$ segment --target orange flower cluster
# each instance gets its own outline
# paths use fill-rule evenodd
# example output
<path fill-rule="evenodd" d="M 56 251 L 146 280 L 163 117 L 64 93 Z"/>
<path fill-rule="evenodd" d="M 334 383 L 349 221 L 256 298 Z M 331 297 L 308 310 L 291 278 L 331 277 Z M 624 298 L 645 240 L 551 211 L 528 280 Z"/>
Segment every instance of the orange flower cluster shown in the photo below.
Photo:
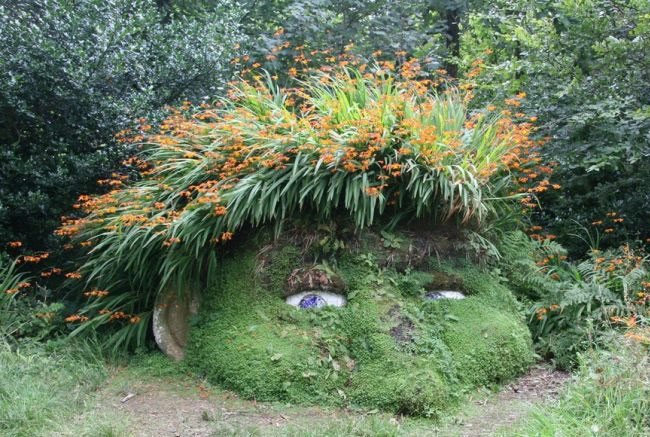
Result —
<path fill-rule="evenodd" d="M 64 321 L 69 322 L 67 323 L 84 322 L 89 320 L 88 316 L 82 315 L 78 315 L 74 314 L 65 318 Z"/>
<path fill-rule="evenodd" d="M 236 103 L 231 112 L 219 110 L 220 102 L 212 107 L 203 104 L 203 114 L 209 114 L 214 121 L 205 123 L 176 109 L 161 125 L 159 131 L 148 139 L 173 154 L 205 163 L 207 172 L 216 177 L 198 185 L 185 187 L 179 194 L 188 200 L 181 210 L 172 210 L 165 202 L 155 201 L 152 208 L 142 203 L 150 197 L 130 189 L 114 190 L 102 196 L 80 196 L 77 206 L 95 219 L 66 219 L 56 234 L 75 236 L 86 226 L 103 225 L 107 231 L 116 231 L 124 227 L 147 226 L 169 228 L 183 212 L 197 204 L 213 203 L 215 216 L 222 216 L 228 213 L 227 205 L 219 204 L 223 192 L 227 191 L 239 178 L 260 168 L 267 168 L 281 171 L 300 154 L 311 154 L 313 166 L 329 165 L 332 172 L 370 172 L 373 166 L 378 170 L 375 183 L 365 188 L 365 195 L 377 197 L 388 187 L 387 178 L 398 178 L 403 174 L 402 162 L 384 162 L 381 156 L 390 141 L 382 125 L 386 105 L 398 116 L 403 117 L 394 133 L 405 145 L 398 147 L 398 156 L 418 159 L 433 167 L 455 159 L 473 160 L 474 151 L 462 149 L 462 131 L 457 127 L 450 127 L 438 132 L 435 126 L 423 123 L 434 109 L 431 102 L 425 100 L 417 108 L 422 113 L 404 117 L 405 102 L 411 95 L 415 98 L 443 80 L 412 79 L 421 76 L 420 65 L 416 59 L 403 62 L 400 67 L 401 81 L 394 82 L 405 93 L 380 101 L 366 109 L 363 118 L 338 120 L 312 114 L 314 106 L 308 93 L 302 88 L 286 89 L 286 93 L 302 103 L 300 113 L 290 111 L 282 115 L 282 120 L 270 123 L 262 116 L 243 106 L 237 106 L 237 100 L 249 93 L 270 94 L 264 85 L 244 83 L 233 89 L 231 96 Z M 528 122 L 516 123 L 504 116 L 498 123 L 497 140 L 513 144 L 501 162 L 484 162 L 476 175 L 485 182 L 495 173 L 507 168 L 514 173 L 521 172 L 520 181 L 540 180 L 538 184 L 520 188 L 521 192 L 536 193 L 543 192 L 551 186 L 548 180 L 537 176 L 551 173 L 549 166 L 535 170 L 531 167 L 541 161 L 533 149 L 539 145 L 528 138 L 534 127 Z M 164 183 L 167 168 L 160 163 L 132 158 L 126 162 L 145 170 L 143 175 L 160 181 L 159 189 L 172 195 L 176 189 Z M 267 149 L 255 147 L 261 142 L 275 141 L 282 143 L 299 136 L 299 132 L 312 141 L 287 147 L 283 153 L 265 153 Z M 220 139 L 220 149 L 205 146 L 205 142 L 187 141 L 185 139 L 208 135 Z M 357 132 L 342 145 L 331 134 L 351 129 Z M 104 185 L 119 186 L 127 176 L 113 174 L 114 178 L 101 181 Z M 364 71 L 367 66 L 347 53 L 342 56 L 349 63 Z M 348 81 L 352 88 L 357 81 L 338 71 L 330 79 Z M 471 130 L 484 115 L 476 114 L 464 126 Z M 383 73 L 378 72 L 368 80 L 381 82 L 387 80 Z M 106 224 L 99 218 L 119 215 L 119 220 Z M 383 70 L 395 69 L 391 62 L 381 62 Z M 525 96 L 521 94 L 506 103 L 515 105 Z M 243 121 L 247 119 L 257 128 L 253 133 Z M 530 196 L 522 201 L 529 207 L 535 206 Z"/>
<path fill-rule="evenodd" d="M 564 255 L 557 255 L 559 256 L 553 255 L 551 254 L 536 262 L 537 266 L 545 266 L 552 262 L 556 262 L 565 261 L 568 257 Z"/>
<path fill-rule="evenodd" d="M 616 231 L 615 226 L 624 222 L 626 220 L 621 217 L 617 217 L 619 213 L 615 212 L 609 212 L 604 215 L 607 216 L 603 219 L 595 220 L 591 222 L 591 225 L 598 226 L 604 225 L 608 221 L 610 222 L 605 225 L 608 226 L 602 230 L 606 234 L 612 234 Z"/>
<path fill-rule="evenodd" d="M 32 284 L 28 282 L 19 282 L 16 287 L 8 289 L 7 288 L 4 292 L 7 294 L 13 294 L 17 293 L 21 290 L 27 288 L 29 288 Z"/>
<path fill-rule="evenodd" d="M 25 262 L 28 263 L 37 263 L 45 259 L 49 258 L 50 254 L 48 253 L 40 253 L 42 254 L 30 255 L 24 255 L 17 259 L 19 263 Z"/>
<path fill-rule="evenodd" d="M 633 328 L 637 326 L 637 318 L 636 314 L 628 317 L 622 317 L 614 316 L 610 318 L 611 321 L 618 324 L 624 325 L 629 328 Z"/>
<path fill-rule="evenodd" d="M 595 270 L 602 270 L 607 273 L 611 273 L 626 274 L 636 269 L 640 269 L 643 265 L 644 259 L 642 256 L 636 254 L 630 246 L 627 244 L 622 246 L 622 255 L 615 257 L 610 257 L 598 256 L 601 252 L 595 249 L 591 252 L 593 259 Z"/>
<path fill-rule="evenodd" d="M 162 244 L 164 247 L 168 247 L 172 245 L 172 244 L 176 244 L 181 242 L 181 239 L 177 237 L 173 237 L 164 241 Z"/>
<path fill-rule="evenodd" d="M 536 316 L 539 321 L 543 320 L 550 311 L 556 311 L 560 309 L 560 306 L 556 304 L 553 304 L 548 307 L 541 307 L 536 310 Z"/>
<path fill-rule="evenodd" d="M 122 311 L 111 311 L 107 309 L 99 310 L 99 315 L 109 315 L 108 321 L 112 321 L 127 320 L 132 324 L 137 324 L 142 320 L 139 316 L 126 313 Z"/>
<path fill-rule="evenodd" d="M 640 328 L 642 329 L 637 329 L 633 331 L 627 332 L 624 335 L 625 337 L 645 345 L 650 345 L 650 328 Z"/>
<path fill-rule="evenodd" d="M 40 276 L 44 278 L 48 278 L 52 276 L 53 275 L 57 275 L 62 273 L 62 270 L 59 268 L 52 268 L 48 270 L 41 272 Z"/>
<path fill-rule="evenodd" d="M 109 293 L 108 291 L 102 290 L 92 290 L 90 291 L 85 292 L 82 294 L 86 297 L 104 297 L 108 295 Z"/>

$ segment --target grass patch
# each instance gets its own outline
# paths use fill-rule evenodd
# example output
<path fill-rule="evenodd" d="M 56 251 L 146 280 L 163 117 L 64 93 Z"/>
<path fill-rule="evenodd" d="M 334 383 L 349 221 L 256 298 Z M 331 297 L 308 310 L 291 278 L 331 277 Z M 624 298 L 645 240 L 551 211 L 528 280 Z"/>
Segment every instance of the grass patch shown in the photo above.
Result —
<path fill-rule="evenodd" d="M 408 431 L 404 430 L 394 418 L 381 416 L 370 416 L 341 419 L 333 419 L 316 427 L 307 423 L 295 424 L 273 428 L 273 427 L 241 426 L 221 422 L 216 425 L 213 437 L 221 436 L 244 437 L 278 436 L 289 437 L 334 437 L 343 436 L 376 437 L 394 437 L 408 435 Z"/>
<path fill-rule="evenodd" d="M 580 367 L 574 382 L 570 385 L 557 404 L 536 409 L 516 431 L 503 431 L 502 436 L 576 437 L 591 436 L 631 437 L 650 435 L 650 357 L 646 348 L 621 339 L 616 341 L 606 350 L 591 351 L 579 356 Z"/>
<path fill-rule="evenodd" d="M 92 394 L 100 387 L 107 377 L 107 371 L 98 351 L 89 344 L 71 345 L 54 348 L 45 348 L 40 345 L 32 345 L 14 350 L 0 343 L 0 434 L 4 437 L 28 437 L 52 435 L 97 436 L 117 436 L 124 435 L 122 427 L 117 425 L 124 421 L 116 421 L 105 415 L 99 414 L 91 414 L 73 429 L 69 419 L 86 409 L 87 404 L 92 401 Z"/>

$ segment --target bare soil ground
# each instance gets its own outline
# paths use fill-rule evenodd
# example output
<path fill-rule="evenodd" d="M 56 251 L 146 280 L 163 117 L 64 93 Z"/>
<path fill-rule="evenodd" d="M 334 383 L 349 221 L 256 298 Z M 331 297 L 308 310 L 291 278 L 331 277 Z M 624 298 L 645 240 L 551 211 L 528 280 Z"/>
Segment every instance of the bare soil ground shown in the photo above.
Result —
<path fill-rule="evenodd" d="M 130 437 L 184 437 L 318 435 L 321 428 L 326 435 L 339 435 L 337 429 L 348 429 L 346 424 L 369 418 L 368 413 L 310 407 L 298 407 L 241 400 L 233 393 L 210 388 L 194 378 L 149 377 L 128 374 L 128 368 L 116 371 L 98 395 L 98 402 L 87 414 L 108 414 L 125 422 Z M 381 416 L 385 423 L 395 425 L 398 435 L 473 437 L 494 435 L 496 431 L 513 424 L 530 410 L 533 405 L 553 400 L 570 376 L 566 373 L 554 370 L 546 365 L 536 365 L 525 375 L 495 393 L 479 393 L 474 399 L 470 398 L 457 415 L 444 421 L 442 425 L 436 425 L 431 422 L 397 417 Z"/>
<path fill-rule="evenodd" d="M 513 425 L 529 411 L 533 405 L 549 402 L 557 398 L 560 391 L 570 377 L 569 373 L 556 370 L 545 364 L 538 364 L 530 369 L 529 372 L 501 389 L 497 394 L 481 399 L 472 400 L 462 414 L 455 418 L 454 423 L 445 429 L 440 430 L 442 436 L 474 437 L 491 436 L 498 430 L 507 428 Z"/>

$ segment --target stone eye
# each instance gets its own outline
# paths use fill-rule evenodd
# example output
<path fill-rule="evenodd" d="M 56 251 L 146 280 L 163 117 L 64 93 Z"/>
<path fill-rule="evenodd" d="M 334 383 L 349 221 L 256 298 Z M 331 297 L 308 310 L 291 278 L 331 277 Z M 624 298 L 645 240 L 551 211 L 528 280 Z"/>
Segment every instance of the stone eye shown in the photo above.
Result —
<path fill-rule="evenodd" d="M 325 300 L 321 297 L 315 294 L 308 294 L 301 299 L 298 305 L 301 308 L 319 308 L 325 306 L 326 304 Z"/>
<path fill-rule="evenodd" d="M 450 299 L 463 299 L 466 297 L 463 293 L 456 291 L 441 290 L 439 291 L 430 291 L 425 294 L 425 298 L 429 300 Z"/>
<path fill-rule="evenodd" d="M 307 291 L 291 295 L 286 298 L 286 303 L 293 306 L 303 309 L 321 308 L 329 305 L 330 306 L 343 307 L 346 303 L 346 299 L 343 295 L 334 293 L 317 290 L 312 291 Z"/>

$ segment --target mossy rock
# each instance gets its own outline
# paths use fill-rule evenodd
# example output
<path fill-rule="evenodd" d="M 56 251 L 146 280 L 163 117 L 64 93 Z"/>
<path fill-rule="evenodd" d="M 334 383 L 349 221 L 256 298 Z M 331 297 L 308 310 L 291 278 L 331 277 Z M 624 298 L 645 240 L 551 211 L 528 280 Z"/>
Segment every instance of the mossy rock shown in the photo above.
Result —
<path fill-rule="evenodd" d="M 338 255 L 334 275 L 346 284 L 347 306 L 340 308 L 300 309 L 284 303 L 288 280 L 297 269 L 308 267 L 299 247 L 289 244 L 270 247 L 251 243 L 223 260 L 218 281 L 205 290 L 200 314 L 192 323 L 185 359 L 190 366 L 210 380 L 235 391 L 245 398 L 296 403 L 362 407 L 412 415 L 437 416 L 455 403 L 460 393 L 475 386 L 497 384 L 519 375 L 533 361 L 530 336 L 512 294 L 502 283 L 470 262 L 439 261 L 437 257 L 428 257 L 416 271 L 380 268 L 363 249 L 348 250 Z M 455 284 L 468 297 L 461 300 L 428 300 L 423 297 L 428 289 Z M 265 260 L 259 259 L 262 246 Z"/>

